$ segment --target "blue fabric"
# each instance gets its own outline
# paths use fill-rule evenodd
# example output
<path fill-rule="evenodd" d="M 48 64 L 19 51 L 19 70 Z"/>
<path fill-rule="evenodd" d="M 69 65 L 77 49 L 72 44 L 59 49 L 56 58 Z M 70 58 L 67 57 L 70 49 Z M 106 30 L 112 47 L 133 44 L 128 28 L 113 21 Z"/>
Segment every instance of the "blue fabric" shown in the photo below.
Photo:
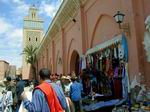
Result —
<path fill-rule="evenodd" d="M 121 44 L 122 42 L 122 46 L 124 50 L 125 61 L 128 62 L 128 46 L 126 37 L 124 33 L 122 35 L 122 40 Z"/>
<path fill-rule="evenodd" d="M 114 99 L 116 100 L 104 101 L 106 102 L 102 101 L 97 103 L 91 104 L 87 106 L 85 106 L 82 108 L 86 111 L 90 111 L 98 109 L 103 107 L 112 106 L 119 102 L 119 99 Z"/>
<path fill-rule="evenodd" d="M 74 81 L 70 87 L 70 96 L 72 100 L 73 101 L 77 101 L 81 100 L 81 97 L 82 85 L 76 81 L 75 82 Z"/>
<path fill-rule="evenodd" d="M 61 105 L 63 109 L 66 109 L 67 105 L 66 99 L 62 89 L 61 88 L 61 87 L 53 83 L 51 83 L 51 84 L 55 91 Z"/>
<path fill-rule="evenodd" d="M 25 108 L 30 112 L 50 112 L 50 111 L 47 101 L 46 101 L 44 93 L 40 90 L 38 89 L 36 89 L 33 94 L 32 98 L 32 102 L 31 102 L 27 99 L 25 99 L 23 100 Z M 50 80 L 46 80 L 46 83 L 47 81 L 50 85 L 50 82 L 52 86 L 56 93 L 58 99 L 61 104 L 62 108 L 65 109 L 66 109 L 67 105 L 66 100 L 64 94 L 60 88 L 55 84 L 51 83 L 51 82 Z"/>

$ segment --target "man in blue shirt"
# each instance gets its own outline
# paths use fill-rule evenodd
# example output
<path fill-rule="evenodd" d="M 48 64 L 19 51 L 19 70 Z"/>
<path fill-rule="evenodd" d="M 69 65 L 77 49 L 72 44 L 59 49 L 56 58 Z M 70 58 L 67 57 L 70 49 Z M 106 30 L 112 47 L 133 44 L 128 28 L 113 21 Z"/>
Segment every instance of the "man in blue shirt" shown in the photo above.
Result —
<path fill-rule="evenodd" d="M 51 112 L 50 108 L 48 104 L 48 102 L 44 93 L 39 89 L 35 89 L 32 96 L 32 102 L 29 101 L 26 96 L 24 92 L 22 95 L 22 97 L 25 108 L 30 112 Z M 53 83 L 52 83 L 50 79 L 49 79 L 51 74 L 49 70 L 45 68 L 41 69 L 39 74 L 40 76 L 40 83 L 41 83 L 45 82 L 50 84 L 54 90 L 61 106 L 65 111 L 67 105 L 64 93 L 63 92 L 60 88 L 60 87 Z"/>
<path fill-rule="evenodd" d="M 70 97 L 72 101 L 74 104 L 75 108 L 75 112 L 80 112 L 80 105 L 81 97 L 82 85 L 78 82 L 76 81 L 77 79 L 76 75 L 75 77 L 74 75 L 71 79 L 73 83 L 72 84 L 70 87 Z"/>

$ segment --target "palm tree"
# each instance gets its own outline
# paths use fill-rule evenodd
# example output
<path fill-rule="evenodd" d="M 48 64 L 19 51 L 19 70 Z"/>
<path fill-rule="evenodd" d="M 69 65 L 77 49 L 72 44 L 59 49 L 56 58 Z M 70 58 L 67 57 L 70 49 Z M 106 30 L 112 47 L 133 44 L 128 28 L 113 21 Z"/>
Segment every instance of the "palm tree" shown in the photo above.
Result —
<path fill-rule="evenodd" d="M 25 54 L 26 58 L 26 62 L 29 64 L 31 64 L 32 73 L 34 77 L 35 80 L 37 80 L 36 75 L 36 70 L 35 63 L 37 60 L 37 51 L 38 47 L 35 47 L 31 45 L 27 45 L 29 46 L 26 46 L 23 50 L 22 54 Z"/>

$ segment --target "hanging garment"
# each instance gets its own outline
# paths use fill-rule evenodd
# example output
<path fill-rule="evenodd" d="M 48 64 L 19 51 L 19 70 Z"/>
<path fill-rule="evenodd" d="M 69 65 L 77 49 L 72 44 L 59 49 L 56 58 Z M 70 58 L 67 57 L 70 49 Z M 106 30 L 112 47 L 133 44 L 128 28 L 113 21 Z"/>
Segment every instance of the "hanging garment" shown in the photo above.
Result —
<path fill-rule="evenodd" d="M 104 56 L 102 59 L 102 71 L 105 72 L 106 70 L 106 58 Z"/>
<path fill-rule="evenodd" d="M 127 99 L 128 97 L 128 83 L 127 85 L 128 81 L 128 78 L 126 73 L 125 66 L 122 71 L 122 95 L 124 99 Z"/>
<path fill-rule="evenodd" d="M 94 61 L 93 56 L 90 56 L 91 64 L 92 69 L 93 67 Z"/>
<path fill-rule="evenodd" d="M 96 62 L 95 69 L 98 70 L 99 68 L 99 61 L 98 63 L 99 57 L 97 53 L 96 56 Z"/>
<path fill-rule="evenodd" d="M 80 56 L 79 67 L 79 73 L 82 74 L 81 71 L 82 73 L 82 58 Z"/>
<path fill-rule="evenodd" d="M 103 57 L 101 53 L 99 56 L 99 70 L 102 71 L 102 57 Z"/>
<path fill-rule="evenodd" d="M 89 54 L 86 58 L 86 66 L 89 70 L 91 61 L 90 58 Z"/>
<path fill-rule="evenodd" d="M 82 70 L 85 69 L 86 69 L 86 60 L 85 56 L 82 56 L 82 68 L 81 66 Z"/>
<path fill-rule="evenodd" d="M 115 47 L 114 50 L 114 58 L 117 58 L 117 52 Z"/>
<path fill-rule="evenodd" d="M 122 78 L 116 78 L 118 77 L 114 78 L 114 98 L 122 98 Z"/>
<path fill-rule="evenodd" d="M 108 57 L 106 59 L 106 72 L 108 73 L 110 66 L 110 61 Z"/>
<path fill-rule="evenodd" d="M 144 34 L 144 43 L 143 41 L 145 52 L 146 50 L 147 61 L 150 62 L 150 32 L 146 31 Z"/>
<path fill-rule="evenodd" d="M 122 47 L 124 51 L 125 62 L 128 62 L 128 46 L 126 37 L 124 33 L 122 35 L 122 42 L 121 40 Z"/>
<path fill-rule="evenodd" d="M 112 68 L 114 69 L 119 66 L 119 58 L 115 59 L 114 57 L 112 60 Z"/>
<path fill-rule="evenodd" d="M 114 76 L 117 77 L 118 77 L 119 67 L 116 67 L 114 71 Z"/>
<path fill-rule="evenodd" d="M 124 51 L 123 47 L 119 44 L 118 45 L 118 56 L 120 60 L 124 58 Z"/>

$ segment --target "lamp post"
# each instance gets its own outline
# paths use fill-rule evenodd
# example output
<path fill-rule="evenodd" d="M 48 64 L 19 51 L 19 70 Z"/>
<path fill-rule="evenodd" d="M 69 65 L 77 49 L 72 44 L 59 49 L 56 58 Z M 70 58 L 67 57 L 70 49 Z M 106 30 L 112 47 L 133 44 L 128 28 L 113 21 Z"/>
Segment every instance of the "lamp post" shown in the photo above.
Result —
<path fill-rule="evenodd" d="M 123 23 L 124 18 L 125 14 L 124 14 L 119 11 L 117 11 L 117 12 L 113 17 L 115 18 L 116 24 L 117 22 L 119 24 L 119 28 L 123 30 L 123 32 L 127 33 L 127 35 L 130 35 L 129 23 Z"/>

